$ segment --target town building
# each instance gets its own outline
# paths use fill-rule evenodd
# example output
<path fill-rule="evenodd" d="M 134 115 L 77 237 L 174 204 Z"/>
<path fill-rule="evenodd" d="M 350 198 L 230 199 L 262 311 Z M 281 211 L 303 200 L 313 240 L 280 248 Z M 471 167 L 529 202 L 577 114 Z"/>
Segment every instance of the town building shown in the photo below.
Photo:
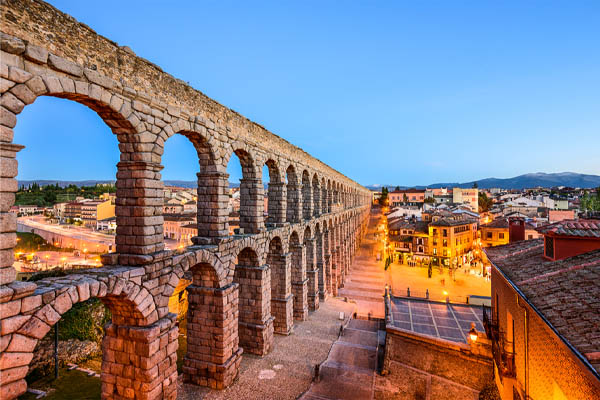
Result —
<path fill-rule="evenodd" d="M 36 205 L 18 205 L 18 214 L 21 215 L 33 215 L 38 213 L 38 206 Z"/>
<path fill-rule="evenodd" d="M 576 218 L 576 215 L 575 210 L 571 209 L 572 210 L 559 210 L 549 209 L 548 212 L 548 222 L 551 223 L 557 222 L 565 220 L 572 220 Z"/>
<path fill-rule="evenodd" d="M 473 260 L 473 251 L 477 245 L 477 227 L 478 221 L 469 217 L 447 216 L 443 217 L 434 215 L 428 227 L 430 240 L 429 246 L 432 264 L 455 268 L 466 264 Z"/>
<path fill-rule="evenodd" d="M 105 231 L 111 233 L 117 232 L 116 231 L 116 226 L 117 228 L 116 220 L 116 216 L 115 216 L 103 219 L 97 221 L 97 224 L 96 229 L 99 231 Z"/>
<path fill-rule="evenodd" d="M 65 215 L 67 203 L 65 202 L 60 202 L 53 205 L 53 211 L 54 217 L 60 221 L 62 221 L 65 219 Z"/>
<path fill-rule="evenodd" d="M 197 235 L 196 213 L 186 213 L 184 214 L 166 214 L 163 218 L 163 231 L 164 237 L 178 242 L 186 246 L 191 244 L 191 238 Z"/>
<path fill-rule="evenodd" d="M 452 202 L 455 204 L 464 204 L 468 206 L 472 210 L 476 212 L 478 211 L 478 189 L 476 188 L 465 189 L 461 188 L 452 188 Z"/>
<path fill-rule="evenodd" d="M 423 203 L 425 200 L 425 190 L 413 189 L 406 189 L 402 190 L 395 190 L 388 193 L 388 202 L 390 206 L 397 206 L 403 204 L 410 204 Z"/>
<path fill-rule="evenodd" d="M 97 228 L 97 224 L 99 220 L 103 220 L 115 216 L 115 205 L 111 203 L 110 199 L 105 200 L 98 200 L 86 201 L 81 203 L 81 218 L 83 222 L 84 226 L 88 227 Z"/>
<path fill-rule="evenodd" d="M 511 241 L 510 234 L 510 223 L 509 218 L 504 217 L 500 217 L 486 224 L 480 225 L 480 233 L 481 243 L 483 247 L 490 247 L 507 244 Z M 525 222 L 524 240 L 530 240 L 538 238 L 542 236 L 537 232 L 536 227 L 531 224 L 532 223 Z"/>
<path fill-rule="evenodd" d="M 600 220 L 581 220 L 577 221 L 563 221 L 540 228 L 543 239 L 514 242 L 507 245 L 484 249 L 492 265 L 491 279 L 492 301 L 492 312 L 483 316 L 487 335 L 492 341 L 495 381 L 502 399 L 600 399 Z"/>
<path fill-rule="evenodd" d="M 64 212 L 64 218 L 67 219 L 76 220 L 80 220 L 82 216 L 82 203 L 78 201 L 72 201 L 74 202 L 69 202 L 65 205 Z"/>

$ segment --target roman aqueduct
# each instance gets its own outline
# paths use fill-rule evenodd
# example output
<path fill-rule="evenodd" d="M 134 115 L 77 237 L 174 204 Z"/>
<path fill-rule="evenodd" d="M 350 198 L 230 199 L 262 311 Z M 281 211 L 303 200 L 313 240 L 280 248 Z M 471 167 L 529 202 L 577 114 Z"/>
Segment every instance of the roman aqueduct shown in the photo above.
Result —
<path fill-rule="evenodd" d="M 113 314 L 102 341 L 102 399 L 172 399 L 176 397 L 176 356 L 178 331 L 175 316 L 169 313 L 168 299 L 185 272 L 193 274 L 193 284 L 189 286 L 188 347 L 183 366 L 184 381 L 215 388 L 225 388 L 236 378 L 243 352 L 264 355 L 272 348 L 274 333 L 287 334 L 342 285 L 359 242 L 365 231 L 371 198 L 368 190 L 294 146 L 162 71 L 159 67 L 120 46 L 44 2 L 32 0 L 3 0 L 1 11 L 0 96 L 0 399 L 12 399 L 27 391 L 26 377 L 35 346 L 72 305 L 93 297 L 100 298 Z M 32 282 L 17 281 L 12 259 L 16 240 L 16 215 L 9 212 L 17 190 L 17 154 L 23 147 L 13 142 L 13 131 L 21 111 L 40 96 L 53 96 L 73 100 L 94 110 L 118 138 L 120 158 L 117 168 L 117 220 L 116 251 L 102 256 L 103 267 L 68 276 Z M 186 136 L 198 152 L 198 233 L 193 245 L 181 251 L 165 250 L 163 235 L 163 198 L 161 176 L 161 158 L 166 139 L 177 134 Z M 228 161 L 235 152 L 242 165 L 240 224 L 244 234 L 228 236 Z M 268 217 L 264 220 L 262 169 L 267 164 L 269 172 Z"/>

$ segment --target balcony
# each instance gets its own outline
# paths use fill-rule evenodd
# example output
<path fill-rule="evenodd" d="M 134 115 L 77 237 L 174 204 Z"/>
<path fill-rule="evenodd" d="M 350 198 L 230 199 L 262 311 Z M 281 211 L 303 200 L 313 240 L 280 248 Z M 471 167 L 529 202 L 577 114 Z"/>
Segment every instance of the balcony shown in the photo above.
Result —
<path fill-rule="evenodd" d="M 498 370 L 501 379 L 505 377 L 510 378 L 516 377 L 516 369 L 515 360 L 514 343 L 507 340 L 503 331 L 499 327 L 498 321 L 489 316 L 489 312 L 484 307 L 483 314 L 483 322 L 486 334 L 492 343 L 492 350 L 493 358 Z"/>

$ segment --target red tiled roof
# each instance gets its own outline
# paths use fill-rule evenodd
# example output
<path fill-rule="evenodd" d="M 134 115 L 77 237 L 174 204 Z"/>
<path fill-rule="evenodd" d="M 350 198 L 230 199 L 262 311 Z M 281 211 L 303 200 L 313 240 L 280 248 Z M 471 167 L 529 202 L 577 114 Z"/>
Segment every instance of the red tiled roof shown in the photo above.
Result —
<path fill-rule="evenodd" d="M 600 372 L 600 360 L 593 355 L 600 352 L 600 249 L 554 262 L 543 258 L 543 239 L 534 239 L 485 249 L 486 254 L 495 267 L 503 273 L 523 294 L 526 298 L 561 336 L 589 361 L 596 371 Z"/>
<path fill-rule="evenodd" d="M 553 234 L 557 236 L 589 237 L 596 238 L 600 238 L 600 220 L 587 220 L 583 219 L 581 220 L 565 220 L 543 226 L 537 229 L 539 232 L 545 234 Z"/>
<path fill-rule="evenodd" d="M 508 218 L 498 218 L 486 224 L 484 224 L 480 227 L 491 228 L 507 228 L 509 227 L 509 223 Z M 527 222 L 525 224 L 525 228 L 528 229 L 535 229 L 535 226 Z"/>

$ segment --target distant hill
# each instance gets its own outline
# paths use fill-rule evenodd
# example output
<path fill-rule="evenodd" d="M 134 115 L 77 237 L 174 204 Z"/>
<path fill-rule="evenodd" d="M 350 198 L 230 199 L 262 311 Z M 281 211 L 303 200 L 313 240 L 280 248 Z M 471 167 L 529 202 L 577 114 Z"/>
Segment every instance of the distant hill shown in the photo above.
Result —
<path fill-rule="evenodd" d="M 476 181 L 479 188 L 486 189 L 492 188 L 511 189 L 520 189 L 540 187 L 548 188 L 562 186 L 584 188 L 594 188 L 600 186 L 600 176 L 575 173 L 571 172 L 553 173 L 531 173 L 505 179 L 497 178 L 487 178 L 475 181 L 465 182 L 461 183 L 455 182 L 436 183 L 425 186 L 411 186 L 419 189 L 430 188 L 450 187 L 471 188 Z M 366 187 L 376 190 L 380 190 L 383 185 L 372 185 Z M 396 186 L 394 185 L 384 185 L 392 189 Z M 409 188 L 405 186 L 401 186 L 402 189 Z"/>

